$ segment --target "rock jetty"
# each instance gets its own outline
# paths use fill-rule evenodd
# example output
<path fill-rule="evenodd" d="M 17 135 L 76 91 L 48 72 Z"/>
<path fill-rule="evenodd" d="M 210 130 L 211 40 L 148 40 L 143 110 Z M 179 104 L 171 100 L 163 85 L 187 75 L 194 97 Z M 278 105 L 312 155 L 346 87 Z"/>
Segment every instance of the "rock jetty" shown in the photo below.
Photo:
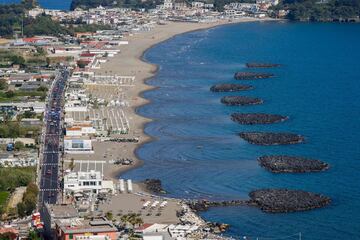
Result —
<path fill-rule="evenodd" d="M 280 122 L 284 121 L 288 119 L 288 118 L 289 117 L 276 114 L 255 113 L 254 113 L 234 113 L 231 115 L 231 119 L 235 122 L 242 124 L 252 125 L 253 124 L 268 124 Z"/>
<path fill-rule="evenodd" d="M 265 63 L 261 63 L 251 62 L 253 63 L 248 63 L 245 65 L 249 68 L 272 68 L 281 66 L 281 64 Z"/>
<path fill-rule="evenodd" d="M 147 179 L 144 181 L 145 187 L 146 189 L 151 192 L 154 193 L 166 194 L 166 191 L 162 188 L 162 184 L 160 179 Z"/>
<path fill-rule="evenodd" d="M 249 90 L 253 89 L 253 87 L 249 85 L 234 84 L 230 84 L 226 83 L 228 84 L 218 84 L 214 85 L 209 89 L 213 92 L 233 92 Z"/>
<path fill-rule="evenodd" d="M 256 98 L 244 96 L 226 96 L 222 98 L 221 99 L 221 103 L 232 106 L 240 106 L 251 105 L 262 104 L 263 102 L 263 100 L 259 98 Z"/>
<path fill-rule="evenodd" d="M 258 158 L 259 165 L 264 168 L 274 173 L 295 173 L 316 172 L 323 171 L 329 168 L 328 164 L 319 160 L 305 158 L 301 157 L 281 155 L 274 155 L 272 156 L 262 156 Z"/>
<path fill-rule="evenodd" d="M 274 75 L 269 73 L 265 73 L 247 72 L 236 72 L 234 76 L 235 79 L 238 80 L 246 80 L 263 79 L 273 77 Z"/>
<path fill-rule="evenodd" d="M 249 195 L 251 199 L 262 211 L 266 212 L 277 213 L 281 213 L 301 211 L 305 211 L 326 206 L 331 202 L 330 198 L 323 195 L 299 190 L 277 189 L 260 189 L 262 190 L 251 191 Z"/>
<path fill-rule="evenodd" d="M 194 200 L 187 202 L 187 205 L 195 212 L 207 211 L 210 207 L 216 207 L 235 206 L 241 206 L 248 205 L 250 204 L 249 200 L 237 200 L 221 201 L 217 201 L 199 200 Z"/>
<path fill-rule="evenodd" d="M 295 144 L 300 143 L 304 141 L 304 137 L 300 135 L 295 134 L 291 133 L 280 133 L 260 132 L 243 132 L 239 134 L 240 137 L 252 144 L 263 145 L 276 145 Z"/>

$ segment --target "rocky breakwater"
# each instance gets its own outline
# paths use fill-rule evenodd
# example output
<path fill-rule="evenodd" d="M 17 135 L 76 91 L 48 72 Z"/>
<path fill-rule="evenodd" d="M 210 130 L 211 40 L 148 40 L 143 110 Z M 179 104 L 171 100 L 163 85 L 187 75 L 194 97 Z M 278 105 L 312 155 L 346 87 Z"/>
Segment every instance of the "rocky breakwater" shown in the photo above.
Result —
<path fill-rule="evenodd" d="M 162 184 L 160 179 L 146 179 L 144 182 L 145 187 L 148 191 L 156 194 L 160 193 L 161 194 L 166 194 L 166 191 L 162 188 Z"/>
<path fill-rule="evenodd" d="M 225 83 L 227 84 L 218 84 L 214 85 L 209 89 L 213 92 L 233 92 L 249 90 L 253 89 L 253 87 L 249 85 L 233 84 Z"/>
<path fill-rule="evenodd" d="M 240 206 L 249 205 L 249 200 L 235 200 L 223 201 L 219 201 L 199 200 L 192 200 L 187 202 L 187 205 L 195 212 L 207 211 L 209 208 L 214 207 L 237 206 Z"/>
<path fill-rule="evenodd" d="M 253 191 L 249 194 L 251 201 L 263 211 L 266 212 L 277 213 L 281 213 L 301 211 L 305 211 L 313 209 L 320 208 L 327 206 L 331 202 L 331 198 L 318 194 L 299 190 L 277 189 L 263 189 L 259 190 Z"/>
<path fill-rule="evenodd" d="M 238 80 L 249 80 L 260 79 L 264 79 L 269 78 L 274 76 L 274 74 L 266 73 L 247 72 L 236 72 L 234 76 L 235 79 Z"/>
<path fill-rule="evenodd" d="M 274 173 L 296 173 L 315 172 L 324 171 L 330 168 L 328 164 L 319 160 L 303 158 L 303 157 L 292 156 L 280 155 L 276 155 L 272 156 L 263 156 L 258 158 L 259 165 L 264 168 Z"/>
<path fill-rule="evenodd" d="M 289 117 L 276 114 L 255 113 L 254 113 L 234 113 L 231 115 L 231 119 L 235 122 L 242 124 L 250 125 L 255 124 L 268 124 L 280 122 L 284 121 L 288 119 L 288 118 Z"/>
<path fill-rule="evenodd" d="M 221 99 L 221 103 L 231 106 L 240 106 L 253 105 L 262 104 L 263 102 L 263 100 L 259 98 L 256 98 L 244 96 L 226 96 L 222 98 Z"/>
<path fill-rule="evenodd" d="M 251 62 L 253 63 L 248 63 L 245 65 L 249 68 L 271 68 L 280 67 L 281 65 L 282 64 L 266 63 L 261 63 Z"/>
<path fill-rule="evenodd" d="M 304 137 L 303 136 L 291 133 L 280 133 L 260 132 L 243 132 L 239 134 L 240 137 L 252 144 L 263 145 L 276 145 L 295 144 L 300 143 L 304 141 Z"/>

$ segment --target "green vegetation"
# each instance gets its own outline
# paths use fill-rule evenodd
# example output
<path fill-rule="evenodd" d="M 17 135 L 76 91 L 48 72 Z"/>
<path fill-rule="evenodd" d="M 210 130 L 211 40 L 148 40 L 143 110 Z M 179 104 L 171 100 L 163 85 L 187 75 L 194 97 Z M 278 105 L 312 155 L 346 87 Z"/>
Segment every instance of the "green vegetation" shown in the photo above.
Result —
<path fill-rule="evenodd" d="M 15 52 L 4 50 L 6 51 L 2 50 L 0 52 L 0 67 L 9 67 L 14 64 L 21 65 L 19 66 L 23 66 L 25 65 L 25 61 L 24 57 L 20 55 Z M 1 87 L 0 90 L 2 90 Z"/>
<path fill-rule="evenodd" d="M 34 19 L 32 18 L 26 18 L 24 21 L 24 33 L 26 36 L 43 35 L 52 35 L 59 36 L 65 34 L 70 34 L 70 33 L 67 28 L 61 26 L 59 22 L 53 21 L 50 16 L 42 15 L 41 15 Z"/>
<path fill-rule="evenodd" d="M 15 102 L 22 101 L 25 99 L 23 98 L 32 97 L 40 97 L 40 100 L 45 100 L 46 96 L 46 92 L 42 91 L 14 91 L 10 90 L 8 91 L 0 91 L 0 102 Z"/>
<path fill-rule="evenodd" d="M 69 32 L 66 28 L 62 26 L 57 22 L 53 21 L 49 16 L 42 15 L 37 17 L 36 19 L 25 17 L 28 10 L 36 6 L 37 2 L 34 0 L 24 0 L 18 4 L 0 4 L 0 36 L 11 37 L 16 33 L 20 34 L 23 31 L 26 36 L 43 35 L 53 35 L 58 36 L 62 34 L 68 34 Z"/>
<path fill-rule="evenodd" d="M 330 21 L 346 19 L 356 18 L 360 16 L 360 0 L 330 0 L 326 1 L 312 0 L 283 0 L 279 5 L 274 8 L 276 10 L 281 9 L 285 9 L 290 11 L 287 17 L 291 20 L 299 21 Z"/>
<path fill-rule="evenodd" d="M 131 224 L 133 226 L 141 226 L 139 225 L 143 224 L 143 219 L 142 219 L 140 214 L 132 213 L 129 214 L 121 216 L 121 221 L 125 224 Z"/>
<path fill-rule="evenodd" d="M 38 233 L 34 231 L 30 231 L 28 236 L 28 240 L 41 240 L 41 239 L 38 234 Z"/>
<path fill-rule="evenodd" d="M 45 66 L 49 65 L 46 59 L 46 53 L 43 48 L 42 48 L 37 47 L 37 52 L 33 54 L 29 54 L 24 57 L 21 53 L 13 51 L 4 50 L 0 50 L 0 67 L 10 67 L 13 65 L 20 65 L 21 68 L 26 68 L 28 69 L 35 66 L 35 67 L 40 66 Z"/>
<path fill-rule="evenodd" d="M 39 191 L 39 190 L 36 184 L 32 183 L 29 183 L 23 196 L 22 202 L 18 203 L 17 206 L 17 212 L 20 217 L 24 217 L 30 215 L 36 208 L 37 198 Z"/>
<path fill-rule="evenodd" d="M 15 188 L 23 186 L 27 186 L 28 184 L 34 180 L 36 171 L 35 167 L 27 167 L 23 168 L 13 168 L 10 170 L 7 168 L 0 168 L 0 191 L 6 191 L 11 192 L 15 190 Z"/>
<path fill-rule="evenodd" d="M 21 126 L 19 122 L 15 122 L 5 121 L 4 122 L 0 124 L 0 138 L 10 138 L 27 137 L 31 137 L 35 138 L 39 135 L 41 131 L 40 127 L 36 126 L 36 127 Z"/>
<path fill-rule="evenodd" d="M 8 193 L 10 192 L 4 191 L 0 191 L 0 208 L 3 209 L 3 208 L 6 204 L 10 194 Z"/>
<path fill-rule="evenodd" d="M 24 0 L 20 2 L 22 3 L 16 4 L 0 4 L 0 35 L 3 36 L 11 36 L 16 32 L 21 32 L 21 28 L 24 17 L 26 10 L 30 9 L 36 6 L 37 2 L 34 0 Z"/>

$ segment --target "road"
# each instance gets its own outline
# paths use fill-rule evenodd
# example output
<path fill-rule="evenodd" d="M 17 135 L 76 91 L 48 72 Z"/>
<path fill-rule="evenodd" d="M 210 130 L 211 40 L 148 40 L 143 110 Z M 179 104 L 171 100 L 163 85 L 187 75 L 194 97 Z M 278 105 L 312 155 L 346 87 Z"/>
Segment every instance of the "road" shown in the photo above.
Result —
<path fill-rule="evenodd" d="M 40 210 L 43 203 L 55 204 L 58 200 L 58 195 L 61 191 L 59 173 L 60 154 L 61 154 L 60 148 L 61 146 L 60 142 L 62 137 L 62 126 L 61 122 L 62 112 L 62 105 L 64 94 L 65 83 L 70 73 L 64 69 L 60 69 L 55 78 L 49 95 L 45 113 L 45 130 L 43 138 L 43 158 L 40 164 L 40 168 L 39 175 L 40 173 L 39 186 L 40 190 L 39 195 Z"/>

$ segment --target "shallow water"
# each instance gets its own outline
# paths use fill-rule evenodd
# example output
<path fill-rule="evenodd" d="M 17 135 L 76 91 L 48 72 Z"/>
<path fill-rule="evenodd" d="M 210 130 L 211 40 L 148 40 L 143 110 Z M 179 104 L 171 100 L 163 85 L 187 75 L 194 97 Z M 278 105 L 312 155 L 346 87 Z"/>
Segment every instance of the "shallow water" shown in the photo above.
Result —
<path fill-rule="evenodd" d="M 155 120 L 146 125 L 145 132 L 157 139 L 141 147 L 136 153 L 145 161 L 145 166 L 127 173 L 125 177 L 140 180 L 146 178 L 160 178 L 171 196 L 186 198 L 230 199 L 247 198 L 248 192 L 255 189 L 272 187 L 298 189 L 323 193 L 334 200 L 330 207 L 307 212 L 286 214 L 266 214 L 255 208 L 245 207 L 214 208 L 202 215 L 208 220 L 229 223 L 233 227 L 226 233 L 239 239 L 243 236 L 276 237 L 302 232 L 303 239 L 360 239 L 360 179 L 359 174 L 360 152 L 358 140 L 360 136 L 359 67 L 360 48 L 358 41 L 360 34 L 360 25 L 350 24 L 262 23 L 243 23 L 180 35 L 150 49 L 144 54 L 147 60 L 160 66 L 159 73 L 147 83 L 161 88 L 144 93 L 145 98 L 150 99 L 152 103 L 138 109 L 139 114 Z M 328 172 L 309 174 L 271 174 L 258 166 L 256 158 L 264 154 L 285 154 L 309 157 L 322 160 L 332 165 Z M 235 93 L 213 93 L 208 90 L 215 83 L 236 82 L 233 78 L 234 72 L 245 69 L 245 63 L 250 61 L 268 62 L 284 64 L 279 68 L 257 70 L 276 74 L 276 78 L 242 82 L 255 86 L 254 90 Z M 306 137 L 306 143 L 284 146 L 258 146 L 249 144 L 236 136 L 240 131 L 291 131 Z M 232 122 L 229 115 L 234 112 L 262 112 L 286 115 L 290 117 L 288 121 L 271 125 L 245 126 Z M 242 107 L 226 107 L 219 102 L 222 96 L 238 94 L 263 98 L 265 102 L 261 105 Z"/>

